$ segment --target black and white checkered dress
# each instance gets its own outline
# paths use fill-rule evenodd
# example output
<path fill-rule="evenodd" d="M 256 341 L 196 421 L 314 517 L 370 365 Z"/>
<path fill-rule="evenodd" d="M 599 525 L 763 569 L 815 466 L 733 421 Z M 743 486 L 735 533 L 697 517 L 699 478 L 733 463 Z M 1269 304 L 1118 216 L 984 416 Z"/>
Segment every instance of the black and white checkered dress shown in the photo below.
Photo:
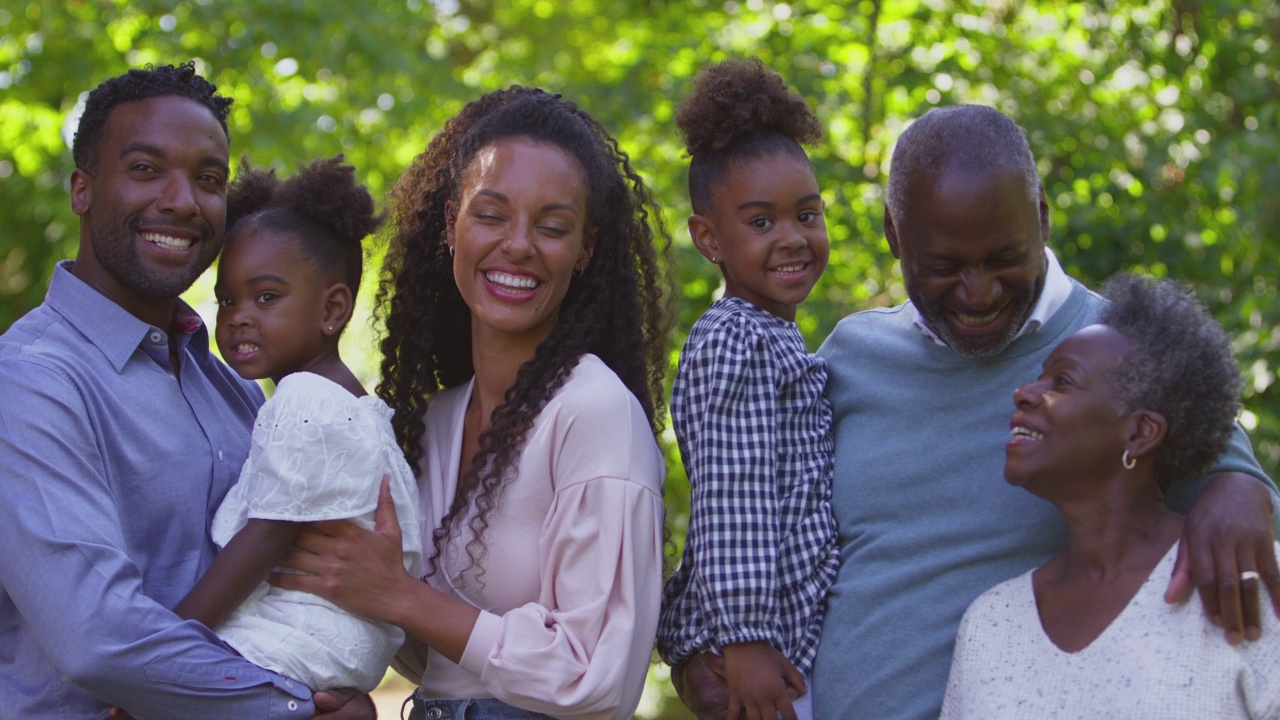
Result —
<path fill-rule="evenodd" d="M 797 326 L 738 298 L 724 298 L 713 305 L 693 326 L 681 356 L 670 409 L 692 492 L 690 521 L 681 566 L 666 584 L 657 645 L 664 661 L 675 665 L 696 651 L 720 652 L 724 645 L 766 640 L 783 652 L 802 673 L 810 674 L 821 627 L 825 594 L 835 577 L 839 561 L 835 522 L 830 505 L 832 469 L 831 408 L 823 394 L 826 377 L 825 361 L 808 353 Z"/>

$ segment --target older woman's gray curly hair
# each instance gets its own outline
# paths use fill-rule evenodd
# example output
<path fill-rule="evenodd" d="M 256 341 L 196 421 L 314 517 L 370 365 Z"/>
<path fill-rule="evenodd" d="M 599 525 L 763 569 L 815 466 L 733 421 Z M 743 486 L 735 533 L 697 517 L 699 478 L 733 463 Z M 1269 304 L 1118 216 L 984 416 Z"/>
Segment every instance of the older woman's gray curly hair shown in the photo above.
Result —
<path fill-rule="evenodd" d="M 1112 377 L 1122 413 L 1145 409 L 1160 413 L 1167 421 L 1166 435 L 1155 454 L 1156 480 L 1164 489 L 1202 474 L 1227 447 L 1240 406 L 1239 397 L 1242 380 L 1227 334 L 1190 291 L 1171 280 L 1156 281 L 1129 274 L 1119 274 L 1108 281 L 1102 293 L 1110 301 L 1098 321 L 1128 336 L 1133 348 L 1118 361 Z"/>

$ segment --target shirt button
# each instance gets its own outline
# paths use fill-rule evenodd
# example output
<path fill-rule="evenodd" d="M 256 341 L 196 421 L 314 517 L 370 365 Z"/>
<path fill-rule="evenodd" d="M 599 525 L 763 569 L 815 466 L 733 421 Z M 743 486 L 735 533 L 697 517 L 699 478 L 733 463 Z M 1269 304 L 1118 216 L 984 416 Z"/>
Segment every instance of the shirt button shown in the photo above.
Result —
<path fill-rule="evenodd" d="M 290 700 L 287 705 L 288 710 L 292 711 L 296 711 L 298 708 L 298 704 L 294 701 Z"/>
<path fill-rule="evenodd" d="M 162 341 L 163 337 L 161 333 L 153 331 L 150 335 L 150 342 L 158 344 Z"/>
<path fill-rule="evenodd" d="M 217 456 L 218 454 L 218 461 L 222 461 L 224 457 L 224 455 L 223 451 L 219 450 Z"/>

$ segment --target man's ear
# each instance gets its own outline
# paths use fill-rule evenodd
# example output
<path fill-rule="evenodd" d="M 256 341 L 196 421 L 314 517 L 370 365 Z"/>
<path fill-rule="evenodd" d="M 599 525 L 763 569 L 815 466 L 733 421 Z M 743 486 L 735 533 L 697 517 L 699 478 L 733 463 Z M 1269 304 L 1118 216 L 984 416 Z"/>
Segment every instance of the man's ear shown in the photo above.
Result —
<path fill-rule="evenodd" d="M 85 171 L 77 166 L 73 171 L 70 177 L 71 205 L 74 214 L 81 216 L 86 215 L 91 207 L 93 178 Z"/>
<path fill-rule="evenodd" d="M 700 253 L 714 264 L 718 264 L 723 258 L 718 246 L 718 242 L 711 221 L 704 216 L 695 214 L 690 216 L 688 220 L 688 228 L 691 239 Z"/>
<path fill-rule="evenodd" d="M 885 235 L 891 250 L 892 255 L 896 259 L 901 260 L 898 235 L 890 212 L 886 209 L 884 219 L 884 225 Z"/>
<path fill-rule="evenodd" d="M 1042 232 L 1042 240 L 1045 246 L 1049 244 L 1050 222 L 1049 209 L 1044 189 L 1042 183 L 1039 183 L 1039 195 L 1038 206 L 1041 234 Z"/>
<path fill-rule="evenodd" d="M 340 282 L 330 286 L 326 292 L 324 311 L 322 317 L 322 334 L 335 336 L 339 335 L 352 316 L 354 301 L 353 293 L 346 283 Z"/>

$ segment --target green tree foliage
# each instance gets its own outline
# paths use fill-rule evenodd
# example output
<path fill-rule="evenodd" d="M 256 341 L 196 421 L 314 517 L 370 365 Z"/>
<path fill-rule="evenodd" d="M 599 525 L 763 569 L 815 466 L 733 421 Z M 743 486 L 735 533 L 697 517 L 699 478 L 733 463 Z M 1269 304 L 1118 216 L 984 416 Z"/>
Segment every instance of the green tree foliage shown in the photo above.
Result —
<path fill-rule="evenodd" d="M 1209 0 L 1100 0 L 1096 2 L 895 0 L 828 1 L 592 0 L 243 0 L 239 2 L 132 0 L 48 0 L 0 6 L 0 328 L 40 301 L 55 260 L 73 255 L 79 233 L 65 190 L 71 169 L 67 121 L 83 92 L 130 67 L 195 59 L 202 71 L 237 101 L 230 121 L 234 152 L 282 168 L 342 150 L 379 195 L 451 114 L 481 92 L 515 83 L 543 86 L 576 99 L 615 133 L 654 187 L 674 236 L 681 286 L 679 327 L 686 330 L 719 290 L 719 277 L 686 240 L 685 162 L 671 117 L 699 67 L 727 56 L 757 54 L 810 100 L 827 126 L 827 138 L 812 154 L 827 201 L 833 260 L 798 321 L 814 348 L 844 314 L 898 302 L 906 296 L 882 232 L 882 189 L 894 140 L 908 121 L 934 105 L 973 102 L 996 106 L 1026 126 L 1040 165 L 1054 225 L 1052 243 L 1069 272 L 1093 286 L 1120 269 L 1138 269 L 1188 281 L 1237 339 L 1237 354 L 1247 375 L 1244 421 L 1273 476 L 1280 461 L 1280 399 L 1276 387 L 1280 213 L 1280 49 L 1280 8 L 1273 2 Z M 678 538 L 687 512 L 687 485 L 675 451 L 669 447 L 671 509 Z"/>

